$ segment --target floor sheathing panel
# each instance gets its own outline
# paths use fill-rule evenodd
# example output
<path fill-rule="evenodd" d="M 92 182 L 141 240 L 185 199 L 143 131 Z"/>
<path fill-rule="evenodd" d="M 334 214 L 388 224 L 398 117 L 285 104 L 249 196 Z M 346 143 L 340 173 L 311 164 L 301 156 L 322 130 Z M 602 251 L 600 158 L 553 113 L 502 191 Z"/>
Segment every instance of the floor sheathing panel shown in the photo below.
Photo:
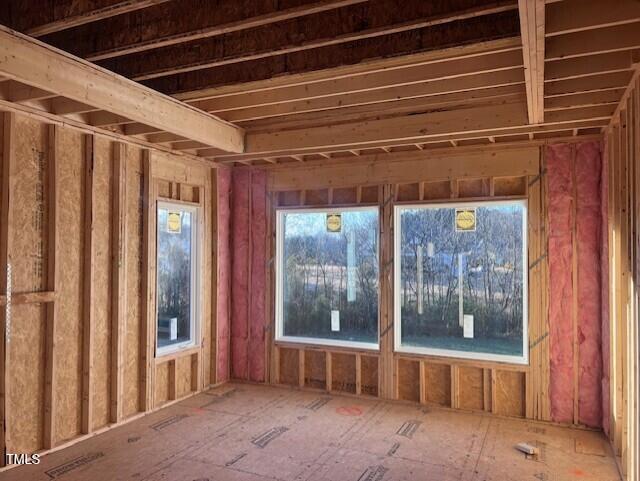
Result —
<path fill-rule="evenodd" d="M 153 481 L 297 480 L 312 481 L 408 480 L 441 481 L 618 481 L 619 475 L 605 439 L 601 433 L 487 415 L 454 411 L 425 405 L 399 403 L 267 386 L 229 384 L 189 398 L 146 416 L 44 457 L 39 465 L 25 466 L 0 473 L 0 481 L 21 480 L 107 481 L 126 480 Z M 538 446 L 540 454 L 535 460 L 515 450 L 514 444 L 525 442 Z"/>

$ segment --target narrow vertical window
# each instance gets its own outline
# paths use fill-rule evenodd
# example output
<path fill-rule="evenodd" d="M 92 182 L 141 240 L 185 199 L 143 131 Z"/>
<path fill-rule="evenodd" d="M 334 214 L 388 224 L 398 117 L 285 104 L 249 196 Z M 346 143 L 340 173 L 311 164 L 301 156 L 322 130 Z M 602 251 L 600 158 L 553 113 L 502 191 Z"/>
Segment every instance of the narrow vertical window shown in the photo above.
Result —
<path fill-rule="evenodd" d="M 198 323 L 197 295 L 198 275 L 197 271 L 198 235 L 197 207 L 158 201 L 157 223 L 157 351 L 160 355 L 194 345 Z"/>

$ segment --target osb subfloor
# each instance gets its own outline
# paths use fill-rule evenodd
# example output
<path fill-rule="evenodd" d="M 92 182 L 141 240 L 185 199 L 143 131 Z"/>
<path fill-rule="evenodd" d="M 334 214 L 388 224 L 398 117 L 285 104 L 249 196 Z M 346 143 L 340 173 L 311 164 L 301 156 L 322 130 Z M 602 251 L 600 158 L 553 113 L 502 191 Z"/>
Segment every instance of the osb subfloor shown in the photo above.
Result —
<path fill-rule="evenodd" d="M 118 480 L 158 481 L 294 480 L 307 481 L 394 481 L 402 480 L 456 481 L 559 481 L 570 480 L 619 481 L 619 475 L 602 434 L 530 422 L 421 406 L 244 384 L 230 384 L 190 398 L 147 416 L 44 457 L 39 465 L 16 468 L 0 474 L 0 481 L 15 480 L 113 481 Z M 540 456 L 531 460 L 513 448 L 520 441 L 539 446 Z"/>

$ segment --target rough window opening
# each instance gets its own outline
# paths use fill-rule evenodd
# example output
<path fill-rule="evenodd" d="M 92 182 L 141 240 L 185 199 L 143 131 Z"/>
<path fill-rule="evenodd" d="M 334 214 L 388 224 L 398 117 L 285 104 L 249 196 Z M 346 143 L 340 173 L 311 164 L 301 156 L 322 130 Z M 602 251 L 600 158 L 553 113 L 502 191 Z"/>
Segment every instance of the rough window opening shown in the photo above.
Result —
<path fill-rule="evenodd" d="M 278 210 L 277 219 L 277 281 L 276 285 L 277 313 L 277 340 L 325 345 L 344 346 L 378 349 L 379 274 L 378 259 L 379 212 L 377 207 L 333 209 Z"/>
<path fill-rule="evenodd" d="M 198 242 L 198 208 L 184 205 L 158 201 L 157 218 L 157 327 L 156 334 L 158 355 L 162 355 L 195 345 L 198 324 L 197 289 L 199 278 L 197 268 Z"/>
<path fill-rule="evenodd" d="M 509 201 L 395 206 L 395 283 L 394 297 L 395 317 L 395 350 L 401 352 L 517 363 L 524 364 L 528 363 L 527 328 L 527 278 L 526 201 Z"/>

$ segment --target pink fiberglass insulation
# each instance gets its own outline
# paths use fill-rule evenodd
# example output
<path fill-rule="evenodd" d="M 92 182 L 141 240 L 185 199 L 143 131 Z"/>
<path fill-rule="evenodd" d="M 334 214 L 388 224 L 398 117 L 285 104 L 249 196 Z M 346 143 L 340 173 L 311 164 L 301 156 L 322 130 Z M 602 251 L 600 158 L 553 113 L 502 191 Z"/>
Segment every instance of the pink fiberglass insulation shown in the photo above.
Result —
<path fill-rule="evenodd" d="M 231 214 L 230 207 L 231 175 L 231 170 L 221 168 L 216 171 L 217 175 L 217 284 L 216 311 L 216 340 L 217 344 L 216 351 L 216 382 L 226 382 L 229 377 L 229 364 L 230 316 L 229 307 L 231 298 L 230 293 L 231 260 L 230 243 Z"/>
<path fill-rule="evenodd" d="M 265 306 L 266 268 L 266 172 L 257 170 L 251 173 L 251 217 L 250 221 L 251 249 L 251 276 L 249 316 L 249 377 L 251 381 L 260 382 L 265 381 L 265 338 L 266 316 Z"/>
<path fill-rule="evenodd" d="M 578 308 L 578 418 L 580 423 L 593 427 L 601 427 L 602 407 L 601 391 L 602 375 L 601 332 L 601 222 L 600 182 L 601 172 L 601 144 L 597 142 L 584 142 L 576 145 L 575 170 L 575 178 L 577 195 L 576 214 L 576 237 L 578 268 L 577 284 Z"/>
<path fill-rule="evenodd" d="M 570 145 L 561 144 L 548 146 L 546 151 L 548 190 L 549 233 L 548 246 L 549 268 L 549 297 L 550 386 L 551 416 L 554 421 L 570 423 L 573 421 L 573 378 L 572 279 L 572 184 L 571 163 L 572 153 Z"/>
<path fill-rule="evenodd" d="M 602 426 L 606 434 L 609 435 L 610 397 L 609 373 L 610 351 L 609 314 L 609 297 L 608 293 L 609 283 L 609 260 L 608 237 L 608 165 L 607 150 L 606 145 L 603 151 L 601 178 L 601 259 L 601 326 L 602 348 L 602 381 L 601 385 L 602 391 Z"/>
<path fill-rule="evenodd" d="M 248 310 L 250 245 L 249 238 L 250 213 L 249 200 L 250 171 L 246 169 L 235 169 L 232 174 L 232 293 L 231 308 L 232 312 L 231 323 L 231 367 L 232 377 L 239 379 L 248 379 Z"/>

